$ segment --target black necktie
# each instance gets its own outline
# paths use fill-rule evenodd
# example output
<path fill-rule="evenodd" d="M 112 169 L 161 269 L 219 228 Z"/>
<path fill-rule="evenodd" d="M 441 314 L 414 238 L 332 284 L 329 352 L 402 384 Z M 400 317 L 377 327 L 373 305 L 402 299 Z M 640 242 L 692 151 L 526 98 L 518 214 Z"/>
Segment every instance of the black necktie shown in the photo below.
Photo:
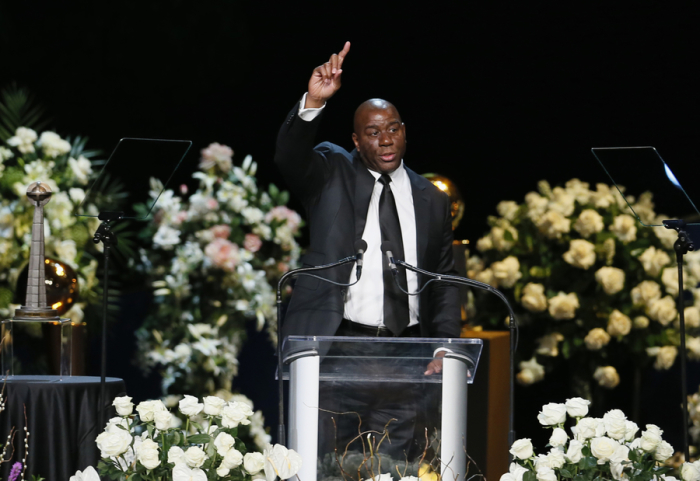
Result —
<path fill-rule="evenodd" d="M 393 249 L 392 253 L 394 258 L 404 260 L 404 249 L 399 218 L 393 193 L 389 185 L 391 178 L 388 174 L 382 174 L 378 181 L 384 185 L 379 202 L 379 217 L 382 242 L 391 242 Z M 399 289 L 388 266 L 387 260 L 383 258 L 384 298 L 384 325 L 398 336 L 409 324 L 408 296 Z M 398 279 L 403 287 L 407 288 L 405 269 L 399 269 Z"/>

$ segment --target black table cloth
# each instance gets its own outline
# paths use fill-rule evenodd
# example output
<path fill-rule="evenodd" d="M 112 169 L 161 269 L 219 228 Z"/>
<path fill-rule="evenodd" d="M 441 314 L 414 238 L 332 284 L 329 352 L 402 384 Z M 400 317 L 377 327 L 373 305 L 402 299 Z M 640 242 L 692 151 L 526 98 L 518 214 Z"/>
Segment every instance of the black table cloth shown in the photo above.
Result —
<path fill-rule="evenodd" d="M 100 378 L 85 376 L 64 377 L 61 382 L 58 376 L 14 376 L 7 379 L 5 387 L 6 409 L 0 416 L 0 442 L 4 443 L 13 425 L 17 430 L 14 443 L 15 453 L 11 463 L 2 463 L 2 479 L 7 479 L 12 465 L 24 457 L 25 427 L 24 407 L 25 405 L 29 433 L 29 453 L 26 479 L 31 479 L 31 475 L 41 475 L 48 481 L 67 481 L 78 469 L 82 470 L 91 464 L 96 468 L 100 453 L 94 441 L 105 426 L 97 426 L 99 413 Z M 124 380 L 116 378 L 106 378 L 106 420 L 116 414 L 111 404 L 114 397 L 125 393 Z"/>

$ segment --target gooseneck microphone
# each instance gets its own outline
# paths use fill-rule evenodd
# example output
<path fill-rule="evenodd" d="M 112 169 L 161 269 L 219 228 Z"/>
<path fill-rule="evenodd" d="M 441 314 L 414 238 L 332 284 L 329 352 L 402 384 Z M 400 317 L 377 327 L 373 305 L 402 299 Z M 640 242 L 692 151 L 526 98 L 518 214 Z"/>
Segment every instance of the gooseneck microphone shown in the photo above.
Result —
<path fill-rule="evenodd" d="M 335 262 L 318 266 L 304 267 L 291 270 L 285 273 L 278 282 L 277 291 L 277 327 L 278 385 L 279 413 L 278 436 L 278 444 L 286 445 L 284 422 L 284 394 L 282 370 L 283 370 L 282 352 L 281 348 L 282 344 L 281 334 L 282 322 L 282 303 L 281 292 L 284 282 L 291 277 L 304 276 L 309 276 L 334 285 L 344 287 L 349 287 L 356 284 L 360 279 L 363 260 L 363 255 L 367 248 L 367 242 L 361 239 L 355 242 L 354 247 L 357 254 L 343 258 Z M 313 274 L 311 272 L 334 268 L 352 262 L 357 262 L 356 279 L 353 283 L 341 283 L 333 281 L 324 277 Z"/>
<path fill-rule="evenodd" d="M 354 246 L 356 253 L 355 257 L 356 261 L 356 278 L 359 282 L 363 265 L 363 256 L 367 249 L 367 243 L 362 238 L 356 241 Z"/>

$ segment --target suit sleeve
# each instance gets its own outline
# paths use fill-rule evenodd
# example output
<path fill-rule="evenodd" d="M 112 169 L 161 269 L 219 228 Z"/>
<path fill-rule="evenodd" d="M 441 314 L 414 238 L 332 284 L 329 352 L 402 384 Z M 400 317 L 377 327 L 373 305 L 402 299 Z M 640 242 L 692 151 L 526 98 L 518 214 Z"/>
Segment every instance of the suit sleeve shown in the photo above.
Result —
<path fill-rule="evenodd" d="M 329 176 L 331 167 L 327 161 L 325 154 L 327 150 L 323 143 L 315 149 L 314 144 L 322 113 L 309 122 L 299 118 L 299 103 L 297 103 L 289 114 L 279 130 L 276 145 L 275 162 L 284 177 L 289 187 L 303 202 L 307 202 L 316 196 Z"/>
<path fill-rule="evenodd" d="M 430 285 L 431 289 L 430 298 L 432 321 L 432 337 L 456 338 L 460 336 L 461 326 L 461 317 L 458 286 L 451 284 L 434 282 Z M 442 274 L 457 275 L 454 265 L 452 246 L 453 240 L 452 222 L 449 199 L 445 194 L 441 195 L 443 221 L 442 226 L 442 243 L 438 265 L 436 272 Z"/>

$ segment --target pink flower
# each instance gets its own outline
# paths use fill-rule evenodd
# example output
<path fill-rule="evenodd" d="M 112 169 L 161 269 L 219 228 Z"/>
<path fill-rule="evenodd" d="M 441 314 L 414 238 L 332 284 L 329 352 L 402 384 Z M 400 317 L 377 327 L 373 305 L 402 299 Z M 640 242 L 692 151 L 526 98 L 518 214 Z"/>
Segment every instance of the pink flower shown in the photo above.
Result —
<path fill-rule="evenodd" d="M 217 238 L 228 239 L 231 232 L 231 228 L 227 225 L 222 224 L 214 226 L 210 229 L 214 237 Z"/>
<path fill-rule="evenodd" d="M 264 220 L 269 224 L 272 220 L 285 221 L 293 235 L 298 231 L 299 226 L 301 222 L 301 218 L 298 213 L 284 206 L 276 206 L 267 213 Z"/>
<path fill-rule="evenodd" d="M 212 197 L 210 197 L 206 199 L 206 205 L 210 210 L 214 210 L 218 209 L 219 205 L 218 201 Z"/>
<path fill-rule="evenodd" d="M 213 265 L 227 271 L 233 271 L 240 260 L 239 255 L 239 246 L 225 239 L 220 238 L 216 238 L 205 247 L 204 252 L 207 257 L 211 260 Z"/>
<path fill-rule="evenodd" d="M 176 225 L 181 225 L 187 218 L 187 211 L 180 211 L 174 216 L 173 220 L 173 224 Z"/>
<path fill-rule="evenodd" d="M 188 191 L 188 188 L 186 184 L 181 184 L 180 189 L 180 191 L 182 195 L 186 195 Z"/>
<path fill-rule="evenodd" d="M 289 269 L 289 265 L 287 263 L 283 262 L 279 262 L 277 265 L 278 270 L 282 273 L 286 273 Z"/>
<path fill-rule="evenodd" d="M 262 245 L 262 241 L 258 235 L 249 233 L 245 235 L 244 243 L 243 244 L 245 249 L 253 253 L 258 251 Z"/>
<path fill-rule="evenodd" d="M 203 170 L 209 170 L 217 166 L 222 172 L 229 172 L 232 167 L 232 161 L 233 151 L 230 147 L 216 143 L 212 143 L 206 148 L 201 151 L 201 156 L 199 167 Z"/>

